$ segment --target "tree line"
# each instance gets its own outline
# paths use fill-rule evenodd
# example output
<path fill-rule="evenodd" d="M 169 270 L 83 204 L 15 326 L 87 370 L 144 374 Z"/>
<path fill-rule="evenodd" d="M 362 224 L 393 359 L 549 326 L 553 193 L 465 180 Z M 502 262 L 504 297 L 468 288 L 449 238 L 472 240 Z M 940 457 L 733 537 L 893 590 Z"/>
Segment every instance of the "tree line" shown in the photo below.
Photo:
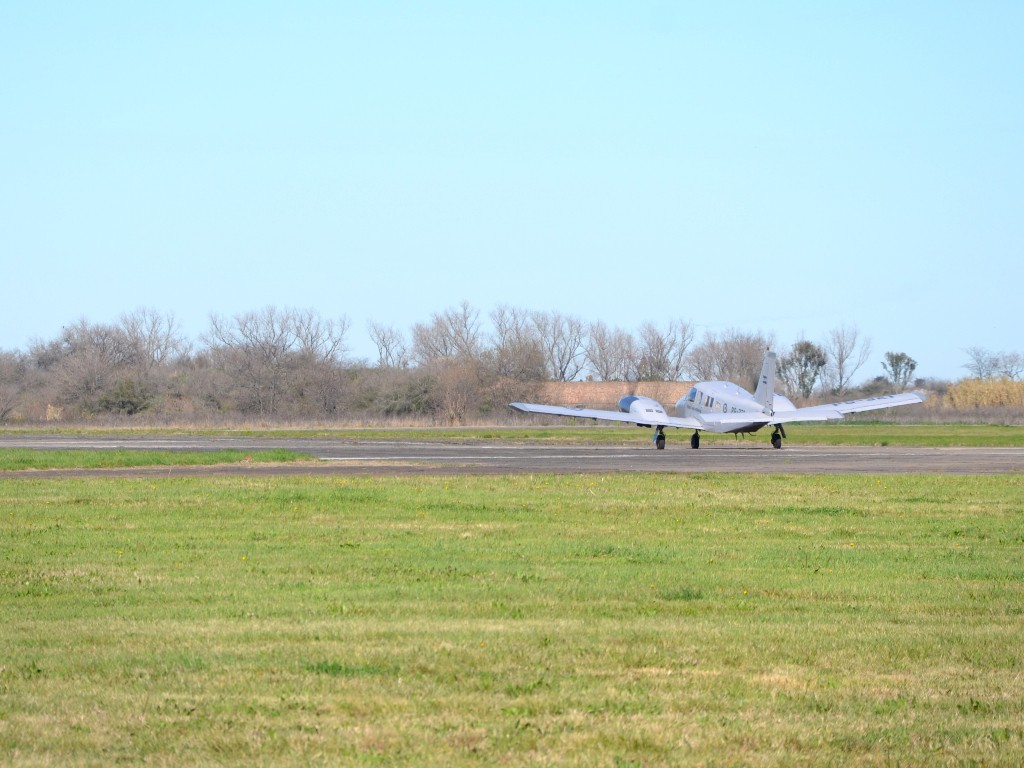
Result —
<path fill-rule="evenodd" d="M 705 333 L 698 342 L 693 324 L 678 318 L 659 325 L 648 321 L 633 331 L 557 312 L 499 306 L 486 316 L 465 302 L 414 324 L 407 332 L 375 321 L 366 327 L 377 352 L 376 360 L 353 360 L 347 340 L 353 329 L 347 317 L 326 317 L 315 310 L 269 307 L 228 317 L 211 315 L 208 329 L 196 340 L 187 339 L 173 315 L 146 308 L 124 314 L 114 323 L 97 323 L 82 319 L 64 327 L 57 338 L 33 341 L 25 351 L 0 351 L 0 420 L 80 419 L 107 416 L 135 417 L 143 414 L 167 419 L 254 418 L 262 420 L 310 420 L 343 418 L 418 417 L 448 424 L 505 412 L 509 401 L 535 398 L 540 382 L 588 379 L 611 381 L 731 380 L 753 389 L 766 347 L 776 348 L 774 339 L 759 332 L 732 330 Z M 779 384 L 790 395 L 807 400 L 817 391 L 841 397 L 849 392 L 855 375 L 871 357 L 871 342 L 852 325 L 831 329 L 819 343 L 802 339 L 780 353 Z M 870 383 L 869 390 L 901 390 L 909 385 L 917 364 L 905 353 L 887 352 L 883 364 L 887 379 Z"/>

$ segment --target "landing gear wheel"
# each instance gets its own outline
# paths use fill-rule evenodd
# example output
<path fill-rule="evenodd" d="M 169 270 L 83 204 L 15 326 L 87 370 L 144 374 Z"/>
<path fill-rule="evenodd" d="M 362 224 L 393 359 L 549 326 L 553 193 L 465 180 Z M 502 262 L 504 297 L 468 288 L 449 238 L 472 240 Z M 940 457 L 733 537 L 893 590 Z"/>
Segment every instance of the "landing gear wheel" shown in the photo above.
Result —
<path fill-rule="evenodd" d="M 695 432 L 691 437 L 690 441 L 690 445 L 692 449 L 698 449 L 700 444 L 700 436 L 698 432 Z"/>
<path fill-rule="evenodd" d="M 782 439 L 781 435 L 776 431 L 771 437 L 771 444 L 774 449 L 781 449 L 782 445 Z"/>
<path fill-rule="evenodd" d="M 656 449 L 661 450 L 665 450 L 666 441 L 666 437 L 663 432 L 659 432 L 655 437 L 655 443 Z"/>

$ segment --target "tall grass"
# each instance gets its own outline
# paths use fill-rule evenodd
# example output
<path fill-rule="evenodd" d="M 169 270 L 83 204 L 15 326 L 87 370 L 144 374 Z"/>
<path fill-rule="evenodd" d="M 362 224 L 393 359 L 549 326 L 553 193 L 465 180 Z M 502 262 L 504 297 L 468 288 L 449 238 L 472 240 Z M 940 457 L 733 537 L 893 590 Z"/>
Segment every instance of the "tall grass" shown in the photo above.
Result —
<path fill-rule="evenodd" d="M 1024 412 L 1024 381 L 1014 381 L 1007 379 L 966 379 L 950 385 L 944 398 L 944 405 L 960 410 L 998 408 L 1012 408 Z"/>
<path fill-rule="evenodd" d="M 158 764 L 565 765 L 1021 764 L 1024 760 L 1024 509 L 1021 477 L 916 477 L 587 476 L 483 478 L 0 481 L 0 761 L 13 765 Z"/>

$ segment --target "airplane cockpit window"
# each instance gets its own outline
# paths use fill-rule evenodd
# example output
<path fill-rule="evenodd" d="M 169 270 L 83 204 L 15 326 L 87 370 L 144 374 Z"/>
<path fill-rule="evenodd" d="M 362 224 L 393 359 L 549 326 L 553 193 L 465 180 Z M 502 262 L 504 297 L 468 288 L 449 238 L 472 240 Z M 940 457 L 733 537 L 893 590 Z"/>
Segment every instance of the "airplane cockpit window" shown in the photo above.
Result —
<path fill-rule="evenodd" d="M 693 402 L 696 400 L 697 392 L 696 387 L 692 387 L 685 397 L 688 402 Z"/>

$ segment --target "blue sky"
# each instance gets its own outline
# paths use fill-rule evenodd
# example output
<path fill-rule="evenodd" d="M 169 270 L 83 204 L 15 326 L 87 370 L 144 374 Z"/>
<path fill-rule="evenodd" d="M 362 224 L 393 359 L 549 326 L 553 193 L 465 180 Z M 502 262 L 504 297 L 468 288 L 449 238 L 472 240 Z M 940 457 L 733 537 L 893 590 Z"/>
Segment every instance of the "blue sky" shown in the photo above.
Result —
<path fill-rule="evenodd" d="M 372 357 L 366 322 L 373 320 L 405 329 L 465 300 L 485 314 L 500 304 L 561 312 L 628 328 L 683 317 L 703 332 L 734 328 L 774 334 L 780 346 L 851 323 L 874 342 L 864 378 L 878 374 L 884 351 L 905 351 L 918 361 L 918 375 L 959 379 L 969 346 L 1024 352 L 1019 296 L 1024 270 L 1024 4 L 1017 2 L 728 2 L 299 3 L 0 3 L 0 248 L 6 290 L 0 306 L 0 348 L 21 349 L 81 317 L 104 323 L 141 306 L 173 313 L 192 339 L 207 330 L 209 313 L 231 315 L 276 304 L 349 317 L 352 353 Z"/>

